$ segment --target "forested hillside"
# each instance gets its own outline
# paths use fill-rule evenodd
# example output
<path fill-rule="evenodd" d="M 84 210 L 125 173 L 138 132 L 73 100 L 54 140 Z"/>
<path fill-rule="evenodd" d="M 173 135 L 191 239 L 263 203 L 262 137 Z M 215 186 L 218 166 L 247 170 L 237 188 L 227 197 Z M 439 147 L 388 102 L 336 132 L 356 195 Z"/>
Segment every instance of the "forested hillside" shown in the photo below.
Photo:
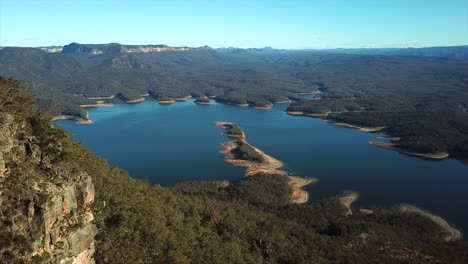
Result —
<path fill-rule="evenodd" d="M 466 47 L 440 47 L 420 49 L 380 50 L 387 55 L 344 54 L 310 51 L 296 51 L 265 49 L 231 49 L 215 50 L 208 47 L 193 48 L 158 45 L 136 46 L 109 44 L 87 45 L 73 43 L 64 47 L 61 53 L 48 53 L 40 49 L 28 48 L 4 48 L 0 50 L 0 74 L 15 77 L 25 81 L 30 92 L 38 97 L 39 104 L 50 108 L 56 113 L 86 118 L 86 113 L 79 105 L 96 103 L 88 98 L 116 96 L 114 100 L 134 101 L 149 93 L 153 98 L 170 103 L 174 99 L 191 97 L 207 101 L 209 97 L 221 103 L 243 106 L 269 108 L 275 103 L 299 99 L 298 93 L 321 91 L 318 100 L 301 100 L 289 106 L 288 111 L 324 116 L 333 121 L 368 127 L 385 127 L 385 131 L 394 138 L 393 144 L 409 151 L 425 153 L 444 153 L 464 159 L 468 157 L 468 102 L 468 64 L 453 54 L 465 54 Z M 394 55 L 390 54 L 409 54 L 412 56 Z"/>
<path fill-rule="evenodd" d="M 181 98 L 190 95 L 194 97 L 215 96 L 224 103 L 237 104 L 249 104 L 253 106 L 265 106 L 277 101 L 282 101 L 294 98 L 296 93 L 313 91 L 316 86 L 304 82 L 287 73 L 270 71 L 268 67 L 254 61 L 250 62 L 224 56 L 207 47 L 184 50 L 170 50 L 158 52 L 129 52 L 121 44 L 95 45 L 87 45 L 69 44 L 73 47 L 64 46 L 63 53 L 48 53 L 39 49 L 27 48 L 4 48 L 0 50 L 0 74 L 31 82 L 29 86 L 31 92 L 37 95 L 41 104 L 49 105 L 51 101 L 56 104 L 58 113 L 84 116 L 83 112 L 77 105 L 89 102 L 85 97 L 107 97 L 115 95 L 125 100 L 137 99 L 148 92 L 156 98 Z M 98 46 L 100 52 L 92 51 Z M 72 111 L 70 105 L 76 106 Z"/>
<path fill-rule="evenodd" d="M 284 176 L 259 174 L 236 183 L 216 182 L 188 182 L 169 187 L 151 186 L 142 181 L 132 179 L 126 172 L 114 167 L 67 137 L 66 133 L 55 126 L 45 114 L 35 108 L 32 100 L 21 91 L 21 86 L 17 81 L 1 78 L 0 82 L 1 152 L 3 170 L 0 180 L 2 209 L 0 213 L 0 234 L 3 242 L 0 246 L 0 263 L 56 263 L 73 259 L 84 248 L 96 248 L 93 256 L 97 263 L 365 263 L 467 263 L 468 246 L 451 228 L 425 213 L 406 205 L 389 209 L 375 208 L 360 210 L 348 208 L 339 196 L 298 205 L 288 202 L 291 191 Z M 93 189 L 90 184 L 84 192 L 81 187 L 71 193 L 68 183 L 81 183 L 83 177 L 90 177 L 94 186 L 93 198 L 79 198 Z M 59 233 L 42 230 L 43 220 Z M 44 248 L 32 242 L 40 238 L 46 243 Z M 76 206 L 76 200 L 79 206 L 75 213 L 69 206 Z"/>
<path fill-rule="evenodd" d="M 308 80 L 316 82 L 320 86 L 323 93 L 314 100 L 302 100 L 291 105 L 287 111 L 301 111 L 305 113 L 320 114 L 328 114 L 327 119 L 367 127 L 387 127 L 383 130 L 393 137 L 400 137 L 393 142 L 404 148 L 418 152 L 448 152 L 455 156 L 467 158 L 468 152 L 468 116 L 465 110 L 468 106 L 468 64 L 454 61 L 449 63 L 445 60 L 421 57 L 393 56 L 343 55 L 315 65 L 306 66 L 307 60 L 302 56 L 303 65 L 297 68 L 298 74 Z M 295 63 L 301 59 L 293 58 Z"/>

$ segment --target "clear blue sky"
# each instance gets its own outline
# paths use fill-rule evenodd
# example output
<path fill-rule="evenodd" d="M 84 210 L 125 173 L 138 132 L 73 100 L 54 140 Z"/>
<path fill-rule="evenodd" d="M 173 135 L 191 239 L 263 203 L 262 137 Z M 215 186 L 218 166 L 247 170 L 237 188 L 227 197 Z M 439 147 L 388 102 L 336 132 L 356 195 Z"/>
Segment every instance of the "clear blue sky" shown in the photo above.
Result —
<path fill-rule="evenodd" d="M 221 0 L 135 0 L 129 1 L 93 0 L 0 0 L 0 46 L 30 46 L 63 45 L 71 42 L 88 43 L 159 44 L 197 46 L 208 45 L 214 47 L 260 47 L 271 46 L 277 48 L 397 47 L 415 47 L 445 45 L 468 45 L 468 0 L 302 0 L 272 0 L 268 1 L 242 0 L 225 1 Z"/>

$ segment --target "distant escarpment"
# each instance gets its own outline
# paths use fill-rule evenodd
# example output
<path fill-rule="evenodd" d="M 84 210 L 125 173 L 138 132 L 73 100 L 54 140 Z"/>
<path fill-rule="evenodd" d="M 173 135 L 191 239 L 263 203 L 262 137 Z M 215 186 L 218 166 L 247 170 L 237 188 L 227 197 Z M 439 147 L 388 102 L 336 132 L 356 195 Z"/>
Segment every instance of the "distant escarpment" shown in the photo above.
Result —
<path fill-rule="evenodd" d="M 86 44 L 72 43 L 67 45 L 63 46 L 61 52 L 65 54 L 78 54 L 95 55 L 99 55 L 107 52 L 130 53 L 141 53 L 164 52 L 180 52 L 194 50 L 208 50 L 212 48 L 206 46 L 194 48 L 188 47 L 172 47 L 164 45 L 124 45 L 116 43 L 104 44 Z M 51 52 L 57 52 L 61 51 L 57 48 L 52 49 L 45 49 L 46 51 Z"/>

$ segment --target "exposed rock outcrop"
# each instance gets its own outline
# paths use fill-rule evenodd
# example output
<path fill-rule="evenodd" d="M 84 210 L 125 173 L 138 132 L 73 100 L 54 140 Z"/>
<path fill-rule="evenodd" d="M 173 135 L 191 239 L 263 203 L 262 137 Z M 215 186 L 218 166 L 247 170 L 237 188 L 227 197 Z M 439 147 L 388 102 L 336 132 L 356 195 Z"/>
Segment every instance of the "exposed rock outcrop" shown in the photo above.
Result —
<path fill-rule="evenodd" d="M 52 48 L 46 47 L 41 49 L 47 52 L 61 52 L 65 54 L 75 54 L 94 55 L 98 55 L 104 53 L 119 53 L 123 54 L 134 53 L 148 53 L 171 52 L 183 52 L 195 50 L 211 50 L 211 48 L 207 46 L 199 47 L 195 48 L 189 47 L 172 47 L 164 45 L 124 45 L 116 43 L 104 44 L 87 44 L 71 43 L 62 47 Z"/>
<path fill-rule="evenodd" d="M 42 150 L 39 146 L 38 139 L 33 136 L 26 121 L 17 121 L 13 115 L 0 111 L 0 171 L 8 169 L 8 173 L 0 175 L 0 234 L 2 243 L 0 247 L 0 263 L 45 263 L 82 264 L 93 263 L 94 239 L 97 229 L 93 222 L 94 217 L 90 207 L 94 200 L 94 187 L 90 176 L 84 172 L 76 165 L 68 161 L 48 162 L 40 162 L 39 158 Z"/>

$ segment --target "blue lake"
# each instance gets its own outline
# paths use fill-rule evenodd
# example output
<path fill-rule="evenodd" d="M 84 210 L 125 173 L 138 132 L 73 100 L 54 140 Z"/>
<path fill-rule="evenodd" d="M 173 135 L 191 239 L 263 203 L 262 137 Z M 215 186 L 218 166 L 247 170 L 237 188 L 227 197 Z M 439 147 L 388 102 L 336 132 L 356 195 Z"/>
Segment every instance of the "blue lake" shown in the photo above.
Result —
<path fill-rule="evenodd" d="M 132 177 L 146 180 L 153 184 L 170 185 L 183 181 L 196 180 L 236 180 L 243 177 L 244 169 L 224 162 L 224 156 L 217 152 L 222 149 L 218 144 L 228 139 L 220 134 L 223 130 L 215 126 L 215 121 L 227 121 L 236 123 L 244 130 L 250 143 L 285 163 L 287 169 L 294 175 L 319 178 L 319 182 L 307 187 L 312 200 L 339 194 L 346 190 L 352 190 L 361 193 L 357 207 L 392 206 L 401 203 L 409 203 L 419 206 L 444 217 L 457 226 L 468 231 L 468 166 L 452 159 L 440 161 L 428 161 L 373 146 L 367 143 L 377 135 L 330 124 L 319 119 L 287 115 L 284 111 L 288 105 L 276 105 L 268 111 L 219 104 L 213 105 L 198 105 L 191 100 L 168 105 L 161 105 L 152 100 L 133 105 L 119 104 L 114 107 L 90 109 L 89 114 L 94 123 L 90 125 L 79 125 L 69 121 L 57 121 L 60 127 L 73 132 L 73 137 L 102 157 L 108 160 L 110 164 L 118 166 L 128 171 Z"/>

